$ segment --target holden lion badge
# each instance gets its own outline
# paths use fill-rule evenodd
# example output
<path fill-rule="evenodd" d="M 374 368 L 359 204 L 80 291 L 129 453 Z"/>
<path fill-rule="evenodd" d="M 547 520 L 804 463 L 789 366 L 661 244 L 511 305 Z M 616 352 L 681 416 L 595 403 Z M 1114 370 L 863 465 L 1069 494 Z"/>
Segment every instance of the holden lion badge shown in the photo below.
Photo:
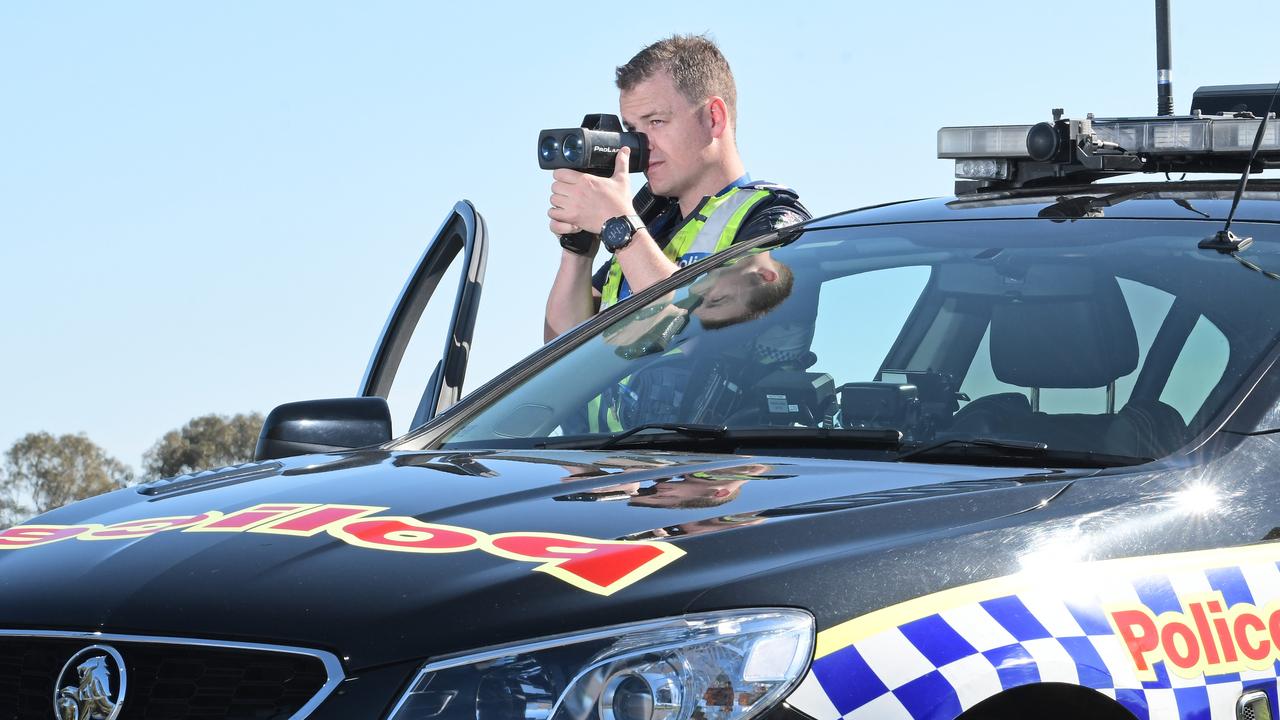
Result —
<path fill-rule="evenodd" d="M 126 671 L 122 656 L 114 648 L 104 645 L 93 645 L 78 652 L 70 658 L 64 666 L 55 685 L 54 708 L 56 720 L 115 720 L 120 714 L 126 690 Z"/>

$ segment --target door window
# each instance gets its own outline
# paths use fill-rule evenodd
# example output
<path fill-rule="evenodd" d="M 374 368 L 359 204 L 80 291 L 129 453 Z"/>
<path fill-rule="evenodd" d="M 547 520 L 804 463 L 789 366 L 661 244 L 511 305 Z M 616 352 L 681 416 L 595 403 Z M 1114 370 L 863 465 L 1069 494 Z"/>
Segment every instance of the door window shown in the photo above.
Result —
<path fill-rule="evenodd" d="M 910 266 L 870 271 L 829 280 L 821 285 L 811 349 L 818 359 L 811 371 L 831 374 L 837 386 L 845 383 L 873 381 L 930 277 L 929 266 Z"/>
<path fill-rule="evenodd" d="M 1227 337 L 1212 323 L 1202 315 L 1193 328 L 1174 365 L 1159 399 L 1177 410 L 1189 425 L 1212 391 L 1221 379 L 1227 367 L 1230 351 Z"/>

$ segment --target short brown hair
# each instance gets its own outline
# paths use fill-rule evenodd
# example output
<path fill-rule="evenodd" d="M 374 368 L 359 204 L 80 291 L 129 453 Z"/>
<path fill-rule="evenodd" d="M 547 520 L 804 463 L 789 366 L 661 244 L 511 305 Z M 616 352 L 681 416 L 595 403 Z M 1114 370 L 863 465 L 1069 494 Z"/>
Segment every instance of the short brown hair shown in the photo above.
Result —
<path fill-rule="evenodd" d="M 681 95 L 693 103 L 699 103 L 711 96 L 720 96 L 727 106 L 730 119 L 736 125 L 736 87 L 729 64 L 713 41 L 705 35 L 674 35 L 644 48 L 625 64 L 616 68 L 616 85 L 621 90 L 627 92 L 659 71 L 668 71 Z"/>
<path fill-rule="evenodd" d="M 710 320 L 700 319 L 701 326 L 707 330 L 715 330 L 762 317 L 770 312 L 790 296 L 794 285 L 794 274 L 787 265 L 779 261 L 774 261 L 777 278 L 774 282 L 766 282 L 749 289 L 744 302 L 747 312 L 740 316 Z"/>
<path fill-rule="evenodd" d="M 768 313 L 790 296 L 794 285 L 794 273 L 785 263 L 774 261 L 777 280 L 770 283 L 765 283 L 755 288 L 748 296 L 745 303 L 752 313 L 751 318 L 756 318 Z"/>

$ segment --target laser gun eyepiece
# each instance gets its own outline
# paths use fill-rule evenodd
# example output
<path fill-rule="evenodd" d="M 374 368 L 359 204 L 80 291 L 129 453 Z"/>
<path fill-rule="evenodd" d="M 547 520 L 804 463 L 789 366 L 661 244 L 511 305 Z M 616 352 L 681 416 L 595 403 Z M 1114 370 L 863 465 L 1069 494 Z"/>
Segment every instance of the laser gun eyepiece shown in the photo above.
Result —
<path fill-rule="evenodd" d="M 567 168 L 599 176 L 608 176 L 612 174 L 616 155 L 623 147 L 630 147 L 629 173 L 641 172 L 648 168 L 648 143 L 644 133 L 624 132 L 619 118 L 615 115 L 594 114 L 584 117 L 581 128 L 549 129 L 540 131 L 538 141 L 539 166 L 543 169 Z"/>

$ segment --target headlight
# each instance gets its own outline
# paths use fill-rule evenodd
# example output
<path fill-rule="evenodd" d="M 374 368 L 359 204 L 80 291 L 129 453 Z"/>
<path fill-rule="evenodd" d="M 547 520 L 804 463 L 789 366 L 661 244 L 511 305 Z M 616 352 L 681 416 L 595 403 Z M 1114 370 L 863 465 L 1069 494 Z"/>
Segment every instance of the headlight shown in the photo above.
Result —
<path fill-rule="evenodd" d="M 428 663 L 420 671 L 388 717 L 397 720 L 748 720 L 781 700 L 800 679 L 811 659 L 814 634 L 813 618 L 803 611 L 780 609 L 715 612 L 619 626 L 487 650 Z"/>

